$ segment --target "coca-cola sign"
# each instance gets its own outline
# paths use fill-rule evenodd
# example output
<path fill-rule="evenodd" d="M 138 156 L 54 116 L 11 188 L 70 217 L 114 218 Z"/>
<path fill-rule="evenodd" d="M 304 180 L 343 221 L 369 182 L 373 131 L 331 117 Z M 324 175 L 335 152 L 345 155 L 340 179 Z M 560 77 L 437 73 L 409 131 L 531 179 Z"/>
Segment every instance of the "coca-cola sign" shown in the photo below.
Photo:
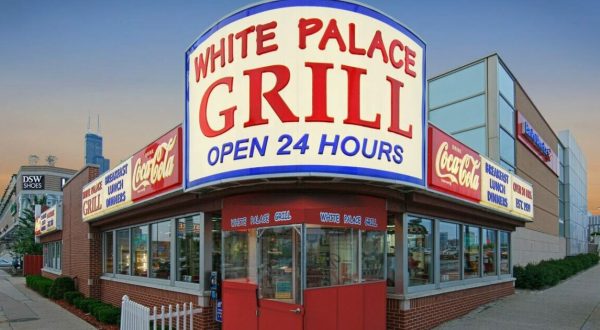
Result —
<path fill-rule="evenodd" d="M 479 201 L 481 197 L 481 159 L 478 153 L 477 153 L 435 127 L 430 126 L 428 134 L 429 148 L 429 165 L 428 182 L 430 188 L 449 194 L 454 195 L 474 201 Z"/>
<path fill-rule="evenodd" d="M 169 189 L 181 186 L 181 127 L 177 127 L 164 135 L 136 154 L 132 158 L 132 178 L 131 185 L 133 202 L 136 202 L 163 192 Z"/>

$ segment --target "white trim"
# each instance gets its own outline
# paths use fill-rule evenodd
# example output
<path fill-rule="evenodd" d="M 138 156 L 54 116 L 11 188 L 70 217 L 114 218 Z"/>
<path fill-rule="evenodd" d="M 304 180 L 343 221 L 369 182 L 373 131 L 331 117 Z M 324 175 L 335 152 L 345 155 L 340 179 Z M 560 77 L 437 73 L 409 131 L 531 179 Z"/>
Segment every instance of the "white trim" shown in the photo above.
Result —
<path fill-rule="evenodd" d="M 62 275 L 62 271 L 60 270 L 49 268 L 42 268 L 41 270 L 44 272 L 50 273 L 56 275 L 60 275 L 58 276 Z"/>
<path fill-rule="evenodd" d="M 111 277 L 104 275 L 100 277 L 101 280 L 117 282 L 130 285 L 146 287 L 161 290 L 173 292 L 183 293 L 200 297 L 210 297 L 209 293 L 202 290 L 191 290 L 188 288 L 184 288 L 154 283 L 138 281 L 130 280 L 121 278 Z M 200 307 L 206 307 L 205 305 Z"/>

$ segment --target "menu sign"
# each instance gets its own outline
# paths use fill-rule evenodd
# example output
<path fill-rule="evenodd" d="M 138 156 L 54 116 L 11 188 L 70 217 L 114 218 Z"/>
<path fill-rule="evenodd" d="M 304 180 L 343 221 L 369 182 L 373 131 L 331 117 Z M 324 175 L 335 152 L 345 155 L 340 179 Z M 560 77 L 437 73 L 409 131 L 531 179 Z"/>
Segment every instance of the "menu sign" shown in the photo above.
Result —
<path fill-rule="evenodd" d="M 428 134 L 429 148 L 429 158 L 432 163 L 429 167 L 428 183 L 431 188 L 453 195 L 475 201 L 479 201 L 481 194 L 480 180 L 481 172 L 481 160 L 479 154 L 459 142 L 435 127 L 430 126 Z"/>
<path fill-rule="evenodd" d="M 509 204 L 511 200 L 511 174 L 505 169 L 486 158 L 481 155 L 483 169 L 482 172 L 482 184 L 481 203 L 491 207 L 498 208 L 502 210 L 509 211 Z"/>
<path fill-rule="evenodd" d="M 132 198 L 134 202 L 146 199 L 170 188 L 181 186 L 181 168 L 182 164 L 181 157 L 181 127 L 177 127 L 164 135 L 137 153 L 132 158 L 133 169 L 132 178 Z"/>
<path fill-rule="evenodd" d="M 36 218 L 35 225 L 35 235 L 38 236 L 46 234 L 61 229 L 61 223 L 60 217 L 62 214 L 62 208 L 57 206 L 53 206 L 42 213 Z"/>
<path fill-rule="evenodd" d="M 533 218 L 533 189 L 531 184 L 518 177 L 514 175 L 512 177 L 512 189 L 511 208 L 514 212 L 529 218 Z"/>
<path fill-rule="evenodd" d="M 120 209 L 131 204 L 131 157 L 118 166 L 91 182 L 83 188 L 82 197 L 82 216 L 84 221 L 90 220 L 104 214 Z"/>

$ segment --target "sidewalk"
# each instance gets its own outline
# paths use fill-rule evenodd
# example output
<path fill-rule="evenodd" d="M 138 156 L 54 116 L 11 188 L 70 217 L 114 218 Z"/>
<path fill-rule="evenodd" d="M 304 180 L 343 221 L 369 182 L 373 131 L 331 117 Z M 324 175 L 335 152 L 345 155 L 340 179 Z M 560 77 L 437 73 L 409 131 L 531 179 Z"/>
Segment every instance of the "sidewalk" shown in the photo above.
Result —
<path fill-rule="evenodd" d="M 0 271 L 0 330 L 11 329 L 35 330 L 46 329 L 94 329 L 94 327 L 52 302 L 29 289 L 25 285 L 25 279 L 22 277 L 12 277 L 1 269 Z"/>
<path fill-rule="evenodd" d="M 458 319 L 445 323 L 436 329 L 444 329 L 559 329 L 600 329 L 600 264 L 567 280 L 552 288 L 541 291 L 516 290 L 515 294 L 484 306 Z"/>

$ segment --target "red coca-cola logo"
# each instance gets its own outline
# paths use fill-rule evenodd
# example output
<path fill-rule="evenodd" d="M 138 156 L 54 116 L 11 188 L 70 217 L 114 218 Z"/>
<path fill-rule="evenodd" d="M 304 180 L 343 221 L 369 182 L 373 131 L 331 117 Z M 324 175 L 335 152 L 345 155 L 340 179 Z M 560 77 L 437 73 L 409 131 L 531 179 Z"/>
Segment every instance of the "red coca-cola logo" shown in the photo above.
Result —
<path fill-rule="evenodd" d="M 481 160 L 480 155 L 435 127 L 429 126 L 429 186 L 434 189 L 450 194 L 476 201 L 480 201 L 481 191 Z"/>
<path fill-rule="evenodd" d="M 132 191 L 132 200 L 137 201 L 147 198 L 167 190 L 171 188 L 175 188 L 181 185 L 181 128 L 179 127 L 164 135 L 141 151 L 132 157 L 132 179 L 131 183 Z"/>

